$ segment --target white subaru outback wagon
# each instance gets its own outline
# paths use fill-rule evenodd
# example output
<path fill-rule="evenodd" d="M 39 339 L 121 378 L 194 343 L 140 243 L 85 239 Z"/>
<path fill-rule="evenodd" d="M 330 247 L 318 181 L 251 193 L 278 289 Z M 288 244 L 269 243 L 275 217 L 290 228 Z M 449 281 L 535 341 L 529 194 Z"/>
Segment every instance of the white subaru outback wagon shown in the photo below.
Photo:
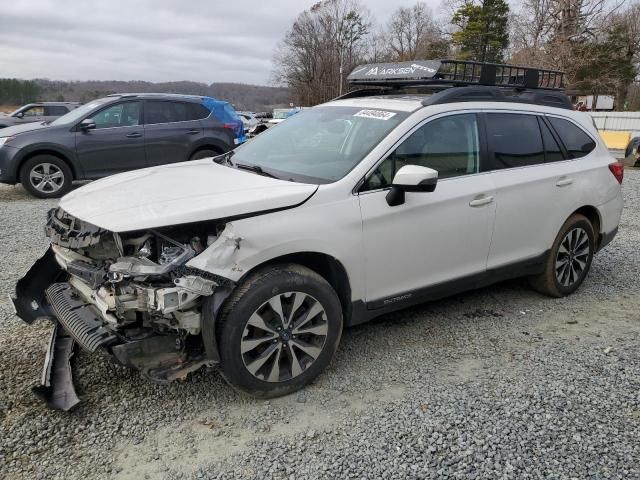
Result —
<path fill-rule="evenodd" d="M 13 301 L 17 314 L 28 323 L 48 317 L 54 324 L 41 385 L 33 390 L 53 408 L 68 409 L 78 403 L 67 365 L 75 343 L 90 351 L 103 351 L 152 380 L 166 383 L 206 365 L 218 365 L 224 378 L 237 389 L 261 397 L 274 397 L 300 389 L 324 371 L 337 349 L 343 328 L 400 308 L 515 277 L 527 276 L 535 290 L 557 298 L 572 293 L 584 281 L 595 253 L 616 236 L 623 203 L 621 194 L 622 166 L 611 157 L 586 113 L 572 111 L 570 102 L 560 90 L 562 73 L 518 67 L 443 60 L 357 67 L 349 77 L 352 84 L 365 86 L 333 101 L 299 113 L 232 152 L 219 157 L 123 173 L 87 185 L 68 194 L 49 213 L 45 229 L 52 245 L 17 284 Z"/>

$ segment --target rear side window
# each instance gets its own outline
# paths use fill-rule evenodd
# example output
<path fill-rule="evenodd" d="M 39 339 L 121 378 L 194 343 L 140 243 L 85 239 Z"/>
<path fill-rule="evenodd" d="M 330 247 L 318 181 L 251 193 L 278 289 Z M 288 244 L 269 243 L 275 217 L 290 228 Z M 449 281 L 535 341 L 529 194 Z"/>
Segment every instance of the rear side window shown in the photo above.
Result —
<path fill-rule="evenodd" d="M 208 117 L 210 112 L 203 106 L 195 103 L 175 101 L 152 100 L 146 102 L 145 111 L 145 124 L 157 124 L 179 122 L 202 119 Z"/>
<path fill-rule="evenodd" d="M 558 134 L 568 153 L 570 158 L 579 158 L 589 154 L 593 149 L 594 151 L 596 145 L 592 138 L 581 129 L 571 122 L 560 118 L 548 117 L 551 124 Z"/>
<path fill-rule="evenodd" d="M 47 116 L 60 116 L 64 115 L 68 113 L 68 109 L 64 106 L 45 106 L 44 109 L 44 115 Z"/>
<path fill-rule="evenodd" d="M 487 135 L 490 148 L 493 152 L 492 165 L 493 169 L 502 169 L 541 164 L 545 162 L 545 156 L 541 133 L 536 116 L 532 115 L 501 113 L 490 113 L 486 115 L 487 121 Z"/>
<path fill-rule="evenodd" d="M 565 158 L 560 147 L 558 143 L 551 132 L 549 128 L 541 118 L 539 118 L 540 123 L 545 151 L 545 162 L 552 162 L 565 160 Z"/>

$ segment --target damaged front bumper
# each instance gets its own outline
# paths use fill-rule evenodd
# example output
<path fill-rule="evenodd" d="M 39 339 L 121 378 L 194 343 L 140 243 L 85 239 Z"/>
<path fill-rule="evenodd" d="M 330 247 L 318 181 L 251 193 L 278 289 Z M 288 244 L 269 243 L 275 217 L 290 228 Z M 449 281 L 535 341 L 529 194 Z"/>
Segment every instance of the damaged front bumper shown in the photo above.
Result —
<path fill-rule="evenodd" d="M 185 305 L 192 305 L 196 296 L 208 295 L 219 305 L 227 295 L 220 296 L 224 288 L 214 291 L 212 281 L 197 281 L 189 275 L 176 278 L 173 285 L 143 289 L 137 300 L 137 308 L 169 312 L 167 316 L 180 319 L 180 327 L 192 327 L 196 334 L 190 334 L 188 330 L 177 331 L 170 325 L 161 325 L 164 329 L 160 332 L 141 328 L 139 333 L 123 334 L 109 317 L 107 309 L 114 306 L 98 296 L 98 290 L 90 285 L 91 277 L 71 268 L 61 268 L 60 247 L 52 245 L 16 285 L 16 294 L 11 298 L 16 314 L 29 325 L 37 319 L 47 319 L 53 322 L 54 328 L 49 342 L 40 385 L 33 388 L 34 394 L 51 408 L 68 411 L 79 403 L 73 384 L 70 361 L 77 345 L 89 352 L 101 351 L 115 358 L 119 363 L 138 370 L 148 379 L 157 383 L 165 383 L 181 378 L 204 366 L 215 365 L 219 359 L 215 340 L 204 347 L 199 322 L 194 322 L 195 314 L 179 310 Z M 123 308 L 123 301 L 115 297 L 115 308 Z M 210 306 L 198 310 L 214 311 Z"/>
<path fill-rule="evenodd" d="M 50 408 L 64 411 L 68 411 L 81 402 L 74 389 L 70 360 L 74 353 L 75 341 L 56 323 L 50 337 L 46 355 L 40 385 L 32 387 L 32 392 Z"/>

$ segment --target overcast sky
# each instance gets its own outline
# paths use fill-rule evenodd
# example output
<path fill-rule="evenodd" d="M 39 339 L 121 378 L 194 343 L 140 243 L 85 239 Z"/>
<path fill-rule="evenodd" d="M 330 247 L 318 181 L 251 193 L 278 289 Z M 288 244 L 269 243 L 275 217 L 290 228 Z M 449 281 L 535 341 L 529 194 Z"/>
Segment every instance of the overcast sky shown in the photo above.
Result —
<path fill-rule="evenodd" d="M 271 77 L 273 51 L 299 13 L 314 4 L 317 0 L 114 0 L 102 1 L 80 0 L 2 0 L 0 11 L 0 77 L 30 78 L 48 78 L 58 80 L 140 80 L 155 81 L 188 80 L 204 82 L 235 82 L 268 84 Z M 387 22 L 393 10 L 402 5 L 412 5 L 415 0 L 363 0 L 380 25 Z M 436 0 L 428 0 L 429 5 L 437 5 Z"/>

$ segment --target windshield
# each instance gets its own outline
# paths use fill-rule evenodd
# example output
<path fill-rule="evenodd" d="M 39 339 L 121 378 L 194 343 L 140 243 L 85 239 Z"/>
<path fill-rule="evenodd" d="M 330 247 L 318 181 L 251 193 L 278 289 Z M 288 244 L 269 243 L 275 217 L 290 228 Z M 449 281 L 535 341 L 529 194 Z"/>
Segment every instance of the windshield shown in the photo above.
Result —
<path fill-rule="evenodd" d="M 295 115 L 278 125 L 267 130 L 235 151 L 232 163 L 256 166 L 280 178 L 310 183 L 330 183 L 340 179 L 355 166 L 394 128 L 409 115 L 404 112 L 364 109 L 357 107 L 330 106 L 309 109 Z"/>
<path fill-rule="evenodd" d="M 74 123 L 87 115 L 97 107 L 107 102 L 112 99 L 106 98 L 95 100 L 90 102 L 75 109 L 51 122 L 51 125 L 62 125 Z"/>

